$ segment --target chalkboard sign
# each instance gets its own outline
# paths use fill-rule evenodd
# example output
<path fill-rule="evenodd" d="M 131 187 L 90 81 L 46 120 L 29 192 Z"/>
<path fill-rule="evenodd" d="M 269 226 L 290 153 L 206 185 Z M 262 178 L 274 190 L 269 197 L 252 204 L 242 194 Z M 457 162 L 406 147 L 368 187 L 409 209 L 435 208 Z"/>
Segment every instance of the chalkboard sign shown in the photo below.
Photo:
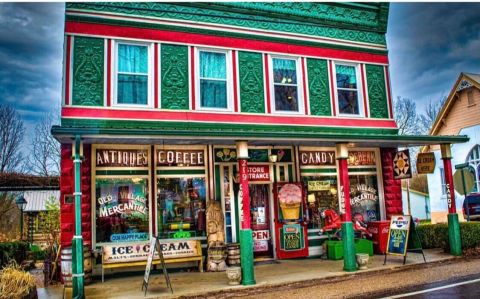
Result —
<path fill-rule="evenodd" d="M 163 253 L 158 237 L 152 236 L 150 240 L 150 246 L 149 251 L 147 257 L 147 262 L 143 281 L 142 286 L 142 290 L 144 290 L 146 295 L 148 287 L 150 273 L 152 265 L 154 255 L 156 250 L 158 253 L 165 278 L 167 286 L 173 294 L 173 291 L 167 271 L 165 265 Z"/>
<path fill-rule="evenodd" d="M 406 253 L 408 245 L 408 241 L 410 226 L 411 216 L 396 216 L 392 216 L 390 224 L 387 246 L 387 253 L 396 255 L 400 255 L 404 256 Z"/>
<path fill-rule="evenodd" d="M 299 224 L 285 224 L 282 229 L 282 249 L 287 251 L 292 250 L 299 250 L 304 248 L 303 240 L 304 242 L 303 231 L 302 226 Z"/>

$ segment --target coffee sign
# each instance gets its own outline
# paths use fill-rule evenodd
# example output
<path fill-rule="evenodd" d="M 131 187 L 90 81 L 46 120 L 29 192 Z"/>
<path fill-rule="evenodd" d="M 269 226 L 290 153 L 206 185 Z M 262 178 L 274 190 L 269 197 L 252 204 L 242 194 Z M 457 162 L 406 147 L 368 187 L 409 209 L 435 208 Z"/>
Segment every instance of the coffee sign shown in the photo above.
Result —
<path fill-rule="evenodd" d="M 204 166 L 205 164 L 204 150 L 185 150 L 169 149 L 171 150 L 165 149 L 166 150 L 157 150 L 156 154 L 157 160 L 157 166 Z"/>
<path fill-rule="evenodd" d="M 96 149 L 96 166 L 99 167 L 148 167 L 148 150 L 122 149 Z"/>

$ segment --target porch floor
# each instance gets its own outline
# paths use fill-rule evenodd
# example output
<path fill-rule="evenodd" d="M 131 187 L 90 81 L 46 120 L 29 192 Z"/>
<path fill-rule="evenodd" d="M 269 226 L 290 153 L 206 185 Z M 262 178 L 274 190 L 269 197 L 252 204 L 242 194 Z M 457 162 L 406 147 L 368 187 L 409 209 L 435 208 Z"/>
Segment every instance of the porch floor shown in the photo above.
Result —
<path fill-rule="evenodd" d="M 160 270 L 153 270 L 150 275 L 150 283 L 146 297 L 141 289 L 143 273 L 138 272 L 122 275 L 106 276 L 103 284 L 100 277 L 96 277 L 93 283 L 85 287 L 86 298 L 173 298 L 185 295 L 192 296 L 214 291 L 222 291 L 226 292 L 230 289 L 249 288 L 280 285 L 302 281 L 332 277 L 337 277 L 370 271 L 389 270 L 403 267 L 403 257 L 388 255 L 387 264 L 383 265 L 384 255 L 375 255 L 369 260 L 368 269 L 349 273 L 343 271 L 343 260 L 334 261 L 315 258 L 288 260 L 279 260 L 269 264 L 255 265 L 255 273 L 256 285 L 250 286 L 229 286 L 225 272 L 177 272 L 169 274 L 174 293 L 170 293 L 166 286 L 165 280 Z M 453 258 L 450 254 L 446 254 L 440 249 L 424 250 L 427 262 L 435 262 Z M 406 266 L 423 263 L 422 254 L 409 253 L 407 257 Z M 48 290 L 48 298 L 56 298 L 55 293 L 61 296 L 62 290 Z M 39 299 L 44 295 L 46 290 L 39 289 Z M 68 290 L 66 298 L 71 297 L 71 290 Z"/>

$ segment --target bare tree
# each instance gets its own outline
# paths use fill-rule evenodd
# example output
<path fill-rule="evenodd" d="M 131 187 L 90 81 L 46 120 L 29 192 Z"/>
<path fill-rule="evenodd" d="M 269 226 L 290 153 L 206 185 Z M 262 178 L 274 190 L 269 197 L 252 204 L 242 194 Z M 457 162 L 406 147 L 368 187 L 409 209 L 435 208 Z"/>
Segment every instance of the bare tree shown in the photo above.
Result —
<path fill-rule="evenodd" d="M 19 168 L 22 158 L 22 154 L 20 149 L 25 131 L 24 125 L 17 111 L 10 105 L 1 105 L 0 108 L 0 173 L 13 172 Z"/>
<path fill-rule="evenodd" d="M 45 114 L 39 123 L 35 126 L 35 133 L 31 145 L 31 153 L 27 161 L 26 168 L 33 174 L 46 177 L 59 175 L 60 165 L 60 145 L 50 132 L 52 126 L 56 121 L 56 112 L 51 112 Z"/>
<path fill-rule="evenodd" d="M 406 98 L 397 97 L 397 99 L 394 103 L 394 115 L 400 135 L 414 135 L 419 133 L 418 123 L 419 117 L 416 110 L 416 104 L 412 99 Z"/>
<path fill-rule="evenodd" d="M 448 97 L 444 96 L 439 101 L 435 101 L 429 100 L 425 108 L 424 118 L 425 122 L 425 124 L 427 127 L 427 131 L 429 131 L 441 109 L 445 103 L 447 98 Z"/>

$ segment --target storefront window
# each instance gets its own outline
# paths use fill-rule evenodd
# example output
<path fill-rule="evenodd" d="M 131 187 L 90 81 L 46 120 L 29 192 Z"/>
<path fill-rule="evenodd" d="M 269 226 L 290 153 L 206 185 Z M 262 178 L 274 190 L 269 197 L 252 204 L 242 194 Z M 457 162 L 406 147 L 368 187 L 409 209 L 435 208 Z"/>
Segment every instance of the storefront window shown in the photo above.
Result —
<path fill-rule="evenodd" d="M 309 215 L 310 219 L 309 228 L 321 228 L 324 224 L 321 216 L 321 212 L 328 209 L 333 209 L 337 213 L 339 213 L 339 206 L 337 192 L 337 176 L 304 176 L 303 181 L 307 189 L 307 199 Z"/>
<path fill-rule="evenodd" d="M 148 194 L 148 180 L 143 178 L 107 178 L 103 179 L 97 178 L 95 182 L 96 192 L 96 242 L 118 242 L 141 241 L 149 240 L 149 217 Z"/>
<path fill-rule="evenodd" d="M 206 197 L 205 178 L 160 178 L 157 180 L 158 230 L 160 237 L 165 238 L 185 238 L 205 235 L 205 203 Z"/>
<path fill-rule="evenodd" d="M 380 214 L 378 190 L 377 179 L 376 175 L 350 175 L 350 196 L 352 216 L 353 218 L 357 215 L 362 215 L 365 222 L 376 221 L 380 220 Z"/>

